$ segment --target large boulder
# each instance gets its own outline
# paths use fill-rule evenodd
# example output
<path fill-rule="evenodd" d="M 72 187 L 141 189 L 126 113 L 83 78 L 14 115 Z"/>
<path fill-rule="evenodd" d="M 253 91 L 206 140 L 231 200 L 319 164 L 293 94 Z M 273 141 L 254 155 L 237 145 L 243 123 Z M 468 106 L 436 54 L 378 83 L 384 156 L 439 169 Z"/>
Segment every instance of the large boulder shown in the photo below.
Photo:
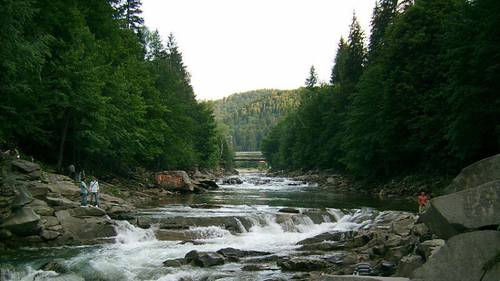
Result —
<path fill-rule="evenodd" d="M 155 179 L 156 185 L 163 188 L 170 190 L 184 192 L 192 192 L 195 190 L 195 186 L 192 182 L 188 175 L 185 171 L 164 171 L 156 174 Z"/>
<path fill-rule="evenodd" d="M 5 228 L 14 234 L 21 236 L 28 236 L 38 234 L 40 229 L 40 217 L 34 212 L 32 208 L 28 207 L 23 207 L 23 208 L 15 210 L 11 217 L 6 220 L 0 227 Z"/>
<path fill-rule="evenodd" d="M 452 182 L 446 189 L 447 193 L 450 193 L 476 187 L 485 183 L 492 181 L 500 180 L 500 153 L 491 157 L 483 159 L 470 165 L 462 170 L 461 172 Z"/>
<path fill-rule="evenodd" d="M 326 261 L 321 259 L 303 258 L 285 258 L 278 260 L 277 265 L 284 271 L 301 271 L 305 272 L 312 271 L 319 271 L 326 270 L 334 267 L 334 265 Z"/>
<path fill-rule="evenodd" d="M 184 258 L 187 262 L 200 267 L 208 267 L 225 264 L 224 263 L 225 261 L 223 256 L 217 253 L 211 252 L 199 252 L 195 250 L 194 250 L 187 253 Z"/>
<path fill-rule="evenodd" d="M 40 166 L 38 164 L 24 160 L 20 159 L 16 159 L 11 162 L 12 167 L 16 169 L 18 171 L 22 173 L 29 174 L 40 170 Z"/>
<path fill-rule="evenodd" d="M 478 231 L 456 235 L 449 239 L 445 245 L 436 253 L 421 267 L 414 271 L 412 281 L 462 281 L 483 280 L 482 276 L 487 273 L 487 265 L 498 259 L 498 253 L 500 253 L 500 231 L 488 230 L 483 231 Z"/>
<path fill-rule="evenodd" d="M 70 211 L 66 210 L 59 210 L 55 214 L 68 238 L 69 236 L 74 244 L 97 244 L 105 241 L 105 239 L 116 235 L 116 231 L 112 224 L 111 220 L 105 216 L 97 217 L 78 218 L 71 215 Z"/>
<path fill-rule="evenodd" d="M 500 180 L 487 183 L 475 188 L 472 188 L 451 194 L 438 197 L 431 200 L 430 207 L 422 216 L 424 222 L 432 232 L 445 239 L 462 232 L 489 227 L 494 227 L 500 224 Z"/>
<path fill-rule="evenodd" d="M 408 278 L 400 277 L 395 277 L 365 276 L 341 275 L 329 275 L 322 274 L 322 275 L 313 277 L 309 280 L 318 281 L 409 281 L 409 279 Z"/>

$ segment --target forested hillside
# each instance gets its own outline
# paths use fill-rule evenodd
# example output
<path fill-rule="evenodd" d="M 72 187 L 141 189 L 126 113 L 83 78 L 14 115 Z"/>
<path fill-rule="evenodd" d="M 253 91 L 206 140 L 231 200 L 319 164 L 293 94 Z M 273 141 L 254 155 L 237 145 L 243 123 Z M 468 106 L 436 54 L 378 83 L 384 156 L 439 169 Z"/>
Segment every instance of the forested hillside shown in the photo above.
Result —
<path fill-rule="evenodd" d="M 214 110 L 216 118 L 222 123 L 227 124 L 229 133 L 232 137 L 233 144 L 236 151 L 251 151 L 260 150 L 261 141 L 266 136 L 270 129 L 276 125 L 283 117 L 287 113 L 298 105 L 300 93 L 300 90 L 287 90 L 264 89 L 235 94 L 220 100 L 214 101 Z"/>
<path fill-rule="evenodd" d="M 369 45 L 365 46 L 365 34 L 354 16 L 348 38 L 340 40 L 332 72 L 330 84 L 319 86 L 315 85 L 314 72 L 308 80 L 308 93 L 298 109 L 273 129 L 263 144 L 263 151 L 275 169 L 294 169 L 331 168 L 364 178 L 381 178 L 416 173 L 455 173 L 461 168 L 474 161 L 500 152 L 500 0 L 421 0 L 409 1 L 379 0 L 373 13 Z"/>
<path fill-rule="evenodd" d="M 73 163 L 84 169 L 101 173 L 110 172 L 127 172 L 136 167 L 152 169 L 183 168 L 196 166 L 211 167 L 217 164 L 220 156 L 220 147 L 225 137 L 217 134 L 216 126 L 212 111 L 207 104 L 197 102 L 190 83 L 190 76 L 183 62 L 182 55 L 172 34 L 164 41 L 158 33 L 147 30 L 143 24 L 140 0 L 6 0 L 0 2 L 1 15 L 0 20 L 0 147 L 4 149 L 18 148 L 38 160 L 61 167 Z"/>

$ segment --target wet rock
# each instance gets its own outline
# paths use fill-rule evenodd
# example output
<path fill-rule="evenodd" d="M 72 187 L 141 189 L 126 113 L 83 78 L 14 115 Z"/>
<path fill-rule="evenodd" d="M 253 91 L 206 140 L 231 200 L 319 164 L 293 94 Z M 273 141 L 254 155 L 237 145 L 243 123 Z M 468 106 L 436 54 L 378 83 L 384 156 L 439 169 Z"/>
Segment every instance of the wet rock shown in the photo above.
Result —
<path fill-rule="evenodd" d="M 437 280 L 444 281 L 460 281 L 485 280 L 481 277 L 485 274 L 484 269 L 487 264 L 495 259 L 500 251 L 500 231 L 486 230 L 465 233 L 454 236 L 448 240 L 444 246 L 437 252 L 421 267 L 414 271 L 412 280 L 419 281 L 433 281 Z"/>
<path fill-rule="evenodd" d="M 397 276 L 406 277 L 410 277 L 414 270 L 420 267 L 424 262 L 423 258 L 419 255 L 410 255 L 402 258 L 399 263 L 398 269 L 396 274 Z"/>
<path fill-rule="evenodd" d="M 195 239 L 200 238 L 202 237 L 198 237 L 193 233 L 192 233 L 187 230 L 186 231 L 180 230 L 169 230 L 159 229 L 154 231 L 156 239 L 160 240 L 161 241 L 180 241 L 188 239 Z"/>
<path fill-rule="evenodd" d="M 215 181 L 211 180 L 202 180 L 198 181 L 202 184 L 203 184 L 203 187 L 209 190 L 211 190 L 218 189 L 219 187 Z"/>
<path fill-rule="evenodd" d="M 223 184 L 232 185 L 238 184 L 242 184 L 243 182 L 242 180 L 237 177 L 231 177 L 227 178 L 224 178 L 222 181 Z"/>
<path fill-rule="evenodd" d="M 248 263 L 260 263 L 277 262 L 280 258 L 280 257 L 276 255 L 269 255 L 269 256 L 254 258 L 247 259 L 243 260 L 243 262 Z"/>
<path fill-rule="evenodd" d="M 168 267 L 180 267 L 187 264 L 187 263 L 186 259 L 182 258 L 178 258 L 178 259 L 167 260 L 163 262 L 163 266 Z"/>
<path fill-rule="evenodd" d="M 217 253 L 225 257 L 235 257 L 239 258 L 253 256 L 262 256 L 271 254 L 269 252 L 255 251 L 242 250 L 228 247 L 230 248 L 224 248 L 217 251 Z"/>
<path fill-rule="evenodd" d="M 327 222 L 336 222 L 336 218 L 326 210 L 310 209 L 306 210 L 304 210 L 302 214 L 310 218 L 315 224 L 319 224 Z"/>
<path fill-rule="evenodd" d="M 494 228 L 500 224 L 500 180 L 498 181 L 490 182 L 474 188 L 470 188 L 462 191 L 447 195 L 438 197 L 431 200 L 430 207 L 422 216 L 424 223 L 428 226 L 430 230 L 441 238 L 447 239 L 459 233 L 483 228 L 487 227 Z"/>
<path fill-rule="evenodd" d="M 259 271 L 270 270 L 270 268 L 271 267 L 262 265 L 256 264 L 249 264 L 251 265 L 246 265 L 241 268 L 242 271 Z"/>
<path fill-rule="evenodd" d="M 184 258 L 187 262 L 200 267 L 208 267 L 220 265 L 224 264 L 224 260 L 223 256 L 217 253 L 211 252 L 199 252 L 195 250 L 194 250 L 187 253 Z"/>
<path fill-rule="evenodd" d="M 9 230 L 5 229 L 0 229 L 0 239 L 2 240 L 6 240 L 12 237 L 12 233 Z"/>
<path fill-rule="evenodd" d="M 14 234 L 21 236 L 27 236 L 31 235 L 38 234 L 40 227 L 40 217 L 34 212 L 32 208 L 28 207 L 24 207 L 16 210 L 14 212 L 1 226 L 5 228 Z"/>
<path fill-rule="evenodd" d="M 444 240 L 440 239 L 432 239 L 434 240 L 430 240 L 422 241 L 424 242 L 418 244 L 416 251 L 419 254 L 423 257 L 425 261 L 426 261 L 443 246 L 444 246 L 445 242 Z"/>
<path fill-rule="evenodd" d="M 294 208 L 288 207 L 284 208 L 279 209 L 279 212 L 284 213 L 290 213 L 299 214 L 300 212 L 300 210 Z"/>
<path fill-rule="evenodd" d="M 57 273 L 66 273 L 67 271 L 67 269 L 60 263 L 56 261 L 49 261 L 41 266 L 40 269 L 46 271 L 53 271 Z"/>
<path fill-rule="evenodd" d="M 372 277 L 364 276 L 341 275 L 327 275 L 323 274 L 319 276 L 311 278 L 310 280 L 317 281 L 411 281 L 407 278 L 401 277 L 380 277 L 376 276 Z"/>
<path fill-rule="evenodd" d="M 333 267 L 333 265 L 326 261 L 319 259 L 292 258 L 287 258 L 278 260 L 277 265 L 284 271 L 306 271 L 304 272 L 312 271 L 325 270 Z"/>
<path fill-rule="evenodd" d="M 354 236 L 356 232 L 352 231 L 349 231 L 345 232 L 328 232 L 322 233 L 313 237 L 302 240 L 296 243 L 298 245 L 304 245 L 308 244 L 319 243 L 325 241 L 345 241 L 350 238 Z"/>
<path fill-rule="evenodd" d="M 325 241 L 325 242 L 306 244 L 298 248 L 297 250 L 302 251 L 335 251 L 342 250 L 345 248 L 345 244 L 342 242 L 333 242 Z"/>
<path fill-rule="evenodd" d="M 81 218 L 89 217 L 102 216 L 106 215 L 106 213 L 103 209 L 89 206 L 90 207 L 79 207 L 68 210 L 69 214 L 74 217 Z"/>
<path fill-rule="evenodd" d="M 488 182 L 500 180 L 500 153 L 491 157 L 483 159 L 470 165 L 462 170 L 459 174 L 446 189 L 447 193 L 451 193 L 472 188 L 479 186 Z"/>
<path fill-rule="evenodd" d="M 195 186 L 192 182 L 188 175 L 185 171 L 179 171 L 166 171 L 160 172 L 155 175 L 155 182 L 157 186 L 170 190 L 174 191 L 185 192 L 192 192 L 195 190 Z"/>
<path fill-rule="evenodd" d="M 222 208 L 222 206 L 213 204 L 208 204 L 202 203 L 204 204 L 192 204 L 188 205 L 192 208 L 207 209 L 217 209 Z"/>

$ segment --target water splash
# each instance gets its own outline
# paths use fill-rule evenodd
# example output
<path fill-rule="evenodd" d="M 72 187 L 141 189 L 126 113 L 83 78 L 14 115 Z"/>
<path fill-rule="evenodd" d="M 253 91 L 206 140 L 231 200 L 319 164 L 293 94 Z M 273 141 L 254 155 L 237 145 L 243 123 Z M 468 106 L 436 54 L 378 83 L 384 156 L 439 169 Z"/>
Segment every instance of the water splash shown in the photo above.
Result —
<path fill-rule="evenodd" d="M 156 241 L 154 233 L 154 228 L 144 229 L 135 226 L 131 224 L 127 221 L 115 221 L 115 228 L 117 235 L 115 238 L 115 242 L 119 244 L 132 244 L 149 241 Z"/>

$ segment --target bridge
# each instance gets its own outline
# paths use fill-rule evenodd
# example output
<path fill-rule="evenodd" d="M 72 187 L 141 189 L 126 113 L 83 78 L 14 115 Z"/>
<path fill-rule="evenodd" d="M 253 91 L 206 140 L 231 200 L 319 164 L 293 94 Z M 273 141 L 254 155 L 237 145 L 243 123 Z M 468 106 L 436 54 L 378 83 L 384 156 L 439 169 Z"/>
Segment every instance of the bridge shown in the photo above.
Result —
<path fill-rule="evenodd" d="M 243 162 L 245 161 L 250 162 L 259 162 L 263 161 L 265 162 L 266 160 L 262 154 L 262 152 L 260 151 L 237 151 L 239 152 L 235 152 L 234 162 Z"/>

